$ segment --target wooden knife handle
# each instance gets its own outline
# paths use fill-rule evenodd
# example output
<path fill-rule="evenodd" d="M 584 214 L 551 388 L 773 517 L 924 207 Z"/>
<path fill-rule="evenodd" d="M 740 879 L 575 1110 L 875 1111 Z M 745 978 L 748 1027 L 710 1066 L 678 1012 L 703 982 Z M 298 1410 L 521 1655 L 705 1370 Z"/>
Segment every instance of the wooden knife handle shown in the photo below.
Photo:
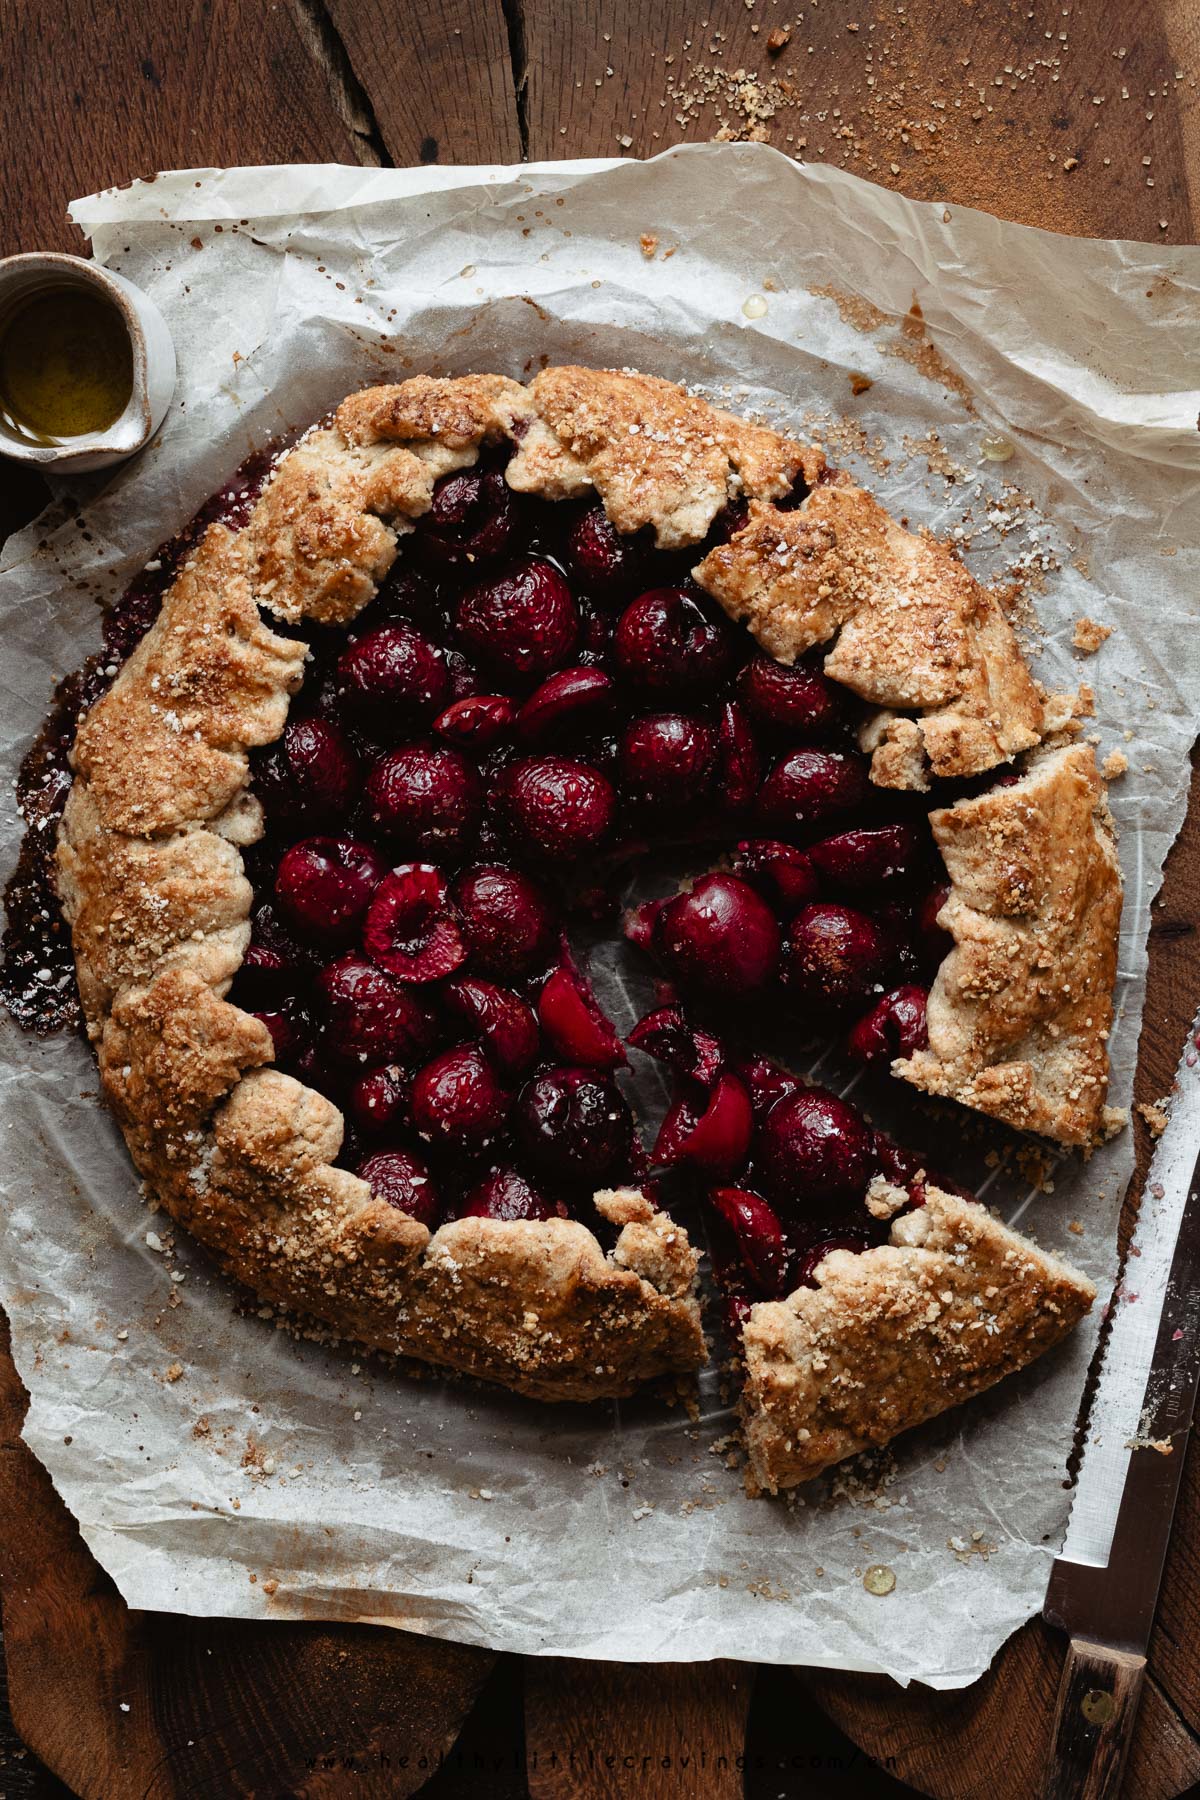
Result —
<path fill-rule="evenodd" d="M 1044 1800 L 1115 1800 L 1120 1790 L 1124 1763 L 1132 1735 L 1147 1658 L 1118 1650 L 1083 1638 L 1070 1639 L 1059 1688 Z"/>

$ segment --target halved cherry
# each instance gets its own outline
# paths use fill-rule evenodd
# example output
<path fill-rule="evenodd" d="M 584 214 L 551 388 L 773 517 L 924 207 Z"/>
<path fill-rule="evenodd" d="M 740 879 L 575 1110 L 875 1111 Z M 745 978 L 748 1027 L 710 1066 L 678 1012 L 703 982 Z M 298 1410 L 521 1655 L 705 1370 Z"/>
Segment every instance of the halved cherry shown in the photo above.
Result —
<path fill-rule="evenodd" d="M 536 1060 L 540 1047 L 538 1026 L 532 1008 L 518 994 L 497 984 L 464 974 L 448 983 L 442 994 L 443 1007 L 447 1014 L 479 1038 L 503 1077 L 514 1078 L 524 1073 Z"/>
<path fill-rule="evenodd" d="M 403 982 L 418 984 L 440 980 L 453 973 L 466 959 L 467 952 L 457 916 L 450 902 L 447 885 L 438 868 L 426 863 L 400 864 L 378 884 L 368 909 L 363 930 L 363 945 L 372 961 Z"/>
<path fill-rule="evenodd" d="M 725 1053 L 720 1041 L 712 1034 L 691 1025 L 682 1006 L 670 1005 L 648 1013 L 638 1022 L 628 1036 L 629 1044 L 668 1066 L 680 1075 L 698 1082 L 706 1088 L 715 1085 L 724 1065 Z"/>
<path fill-rule="evenodd" d="M 548 978 L 541 988 L 537 1003 L 538 1018 L 547 1042 L 558 1057 L 568 1062 L 589 1067 L 612 1069 L 627 1061 L 615 1028 L 599 1007 L 590 984 L 573 968 L 564 962 Z"/>
<path fill-rule="evenodd" d="M 743 1261 L 765 1295 L 772 1298 L 780 1297 L 788 1291 L 791 1256 L 778 1215 L 765 1199 L 748 1189 L 724 1186 L 712 1189 L 708 1197 L 713 1209 L 732 1231 Z"/>
<path fill-rule="evenodd" d="M 753 1117 L 748 1090 L 734 1074 L 723 1073 L 708 1096 L 681 1095 L 668 1114 L 655 1146 L 654 1161 L 669 1165 L 687 1164 L 714 1179 L 729 1178 L 745 1165 L 753 1129 Z"/>
<path fill-rule="evenodd" d="M 849 1052 L 859 1061 L 867 1064 L 907 1056 L 928 1047 L 927 990 L 915 984 L 904 984 L 886 995 L 852 1027 L 847 1040 Z"/>
<path fill-rule="evenodd" d="M 474 694 L 454 701 L 435 721 L 433 729 L 442 738 L 458 747 L 480 752 L 492 748 L 511 733 L 517 716 L 516 704 L 506 695 Z"/>
<path fill-rule="evenodd" d="M 738 842 L 732 862 L 734 871 L 754 883 L 785 916 L 789 916 L 816 898 L 819 892 L 819 882 L 808 854 L 793 845 L 774 839 L 751 839 Z"/>
<path fill-rule="evenodd" d="M 597 728 L 611 715 L 616 700 L 616 685 L 611 676 L 596 667 L 573 667 L 558 671 L 543 681 L 520 708 L 516 722 L 517 733 L 526 743 L 537 744 L 559 741 L 570 735 L 580 735 Z"/>

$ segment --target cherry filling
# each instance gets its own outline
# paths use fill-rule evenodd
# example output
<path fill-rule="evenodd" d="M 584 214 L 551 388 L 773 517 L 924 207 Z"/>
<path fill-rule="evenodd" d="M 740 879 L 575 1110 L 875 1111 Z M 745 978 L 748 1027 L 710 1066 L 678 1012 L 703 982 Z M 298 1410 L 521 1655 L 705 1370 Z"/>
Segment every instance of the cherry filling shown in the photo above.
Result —
<path fill-rule="evenodd" d="M 926 988 L 951 941 L 937 919 L 948 892 L 923 814 L 906 798 L 874 790 L 854 740 L 857 702 L 825 677 L 818 652 L 788 667 L 765 655 L 686 575 L 704 549 L 680 556 L 616 531 L 600 506 L 552 505 L 512 494 L 497 452 L 444 479 L 373 601 L 345 632 L 305 626 L 311 663 L 282 736 L 251 759 L 266 835 L 244 855 L 255 893 L 250 944 L 229 996 L 267 1025 L 277 1064 L 332 1097 L 347 1119 L 342 1159 L 385 1201 L 430 1227 L 466 1215 L 514 1224 L 576 1216 L 603 1230 L 590 1202 L 595 1189 L 670 1171 L 675 1193 L 691 1186 L 708 1207 L 713 1264 L 735 1325 L 752 1303 L 809 1280 L 829 1247 L 862 1248 L 887 1234 L 863 1203 L 876 1174 L 922 1202 L 925 1162 L 873 1132 L 857 1109 L 753 1052 L 752 1033 L 765 1012 L 779 1013 L 803 1036 L 844 1038 L 855 1059 L 883 1065 L 924 1045 Z M 626 1051 L 566 944 L 573 911 L 599 918 L 618 904 L 625 864 L 649 844 L 711 842 L 724 862 L 679 894 L 635 909 L 625 927 L 667 985 L 628 1041 L 670 1070 L 675 1093 L 649 1158 L 620 1085 Z M 74 721 L 145 632 L 193 531 L 135 586 L 108 627 L 104 673 L 85 671 L 25 787 L 60 809 Z M 242 523 L 267 463 L 202 514 Z M 15 969 L 63 960 L 44 936 Z M 739 527 L 734 505 L 714 524 L 711 543 Z"/>

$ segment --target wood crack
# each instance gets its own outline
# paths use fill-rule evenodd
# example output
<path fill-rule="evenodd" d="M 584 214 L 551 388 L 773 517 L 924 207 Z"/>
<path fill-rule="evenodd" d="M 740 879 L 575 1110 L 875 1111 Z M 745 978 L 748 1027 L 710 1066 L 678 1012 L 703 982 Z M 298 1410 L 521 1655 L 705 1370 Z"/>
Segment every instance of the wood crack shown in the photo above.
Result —
<path fill-rule="evenodd" d="M 318 0 L 288 0 L 288 6 L 297 31 L 310 57 L 326 82 L 334 107 L 351 136 L 358 161 L 365 166 L 395 167 L 366 89 L 356 75 L 344 43 L 326 7 Z"/>
<path fill-rule="evenodd" d="M 530 136 L 528 110 L 528 58 L 522 0 L 500 0 L 507 30 L 510 62 L 522 161 L 528 160 Z"/>

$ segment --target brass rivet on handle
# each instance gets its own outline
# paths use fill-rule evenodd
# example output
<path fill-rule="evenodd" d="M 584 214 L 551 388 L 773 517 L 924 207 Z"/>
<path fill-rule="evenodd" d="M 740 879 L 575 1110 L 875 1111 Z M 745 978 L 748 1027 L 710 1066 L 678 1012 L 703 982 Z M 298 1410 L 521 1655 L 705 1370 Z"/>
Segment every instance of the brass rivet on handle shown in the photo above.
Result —
<path fill-rule="evenodd" d="M 1113 1717 L 1116 1709 L 1112 1694 L 1104 1690 L 1089 1690 L 1084 1696 L 1080 1704 L 1082 1714 L 1090 1724 L 1101 1725 L 1108 1723 Z"/>

